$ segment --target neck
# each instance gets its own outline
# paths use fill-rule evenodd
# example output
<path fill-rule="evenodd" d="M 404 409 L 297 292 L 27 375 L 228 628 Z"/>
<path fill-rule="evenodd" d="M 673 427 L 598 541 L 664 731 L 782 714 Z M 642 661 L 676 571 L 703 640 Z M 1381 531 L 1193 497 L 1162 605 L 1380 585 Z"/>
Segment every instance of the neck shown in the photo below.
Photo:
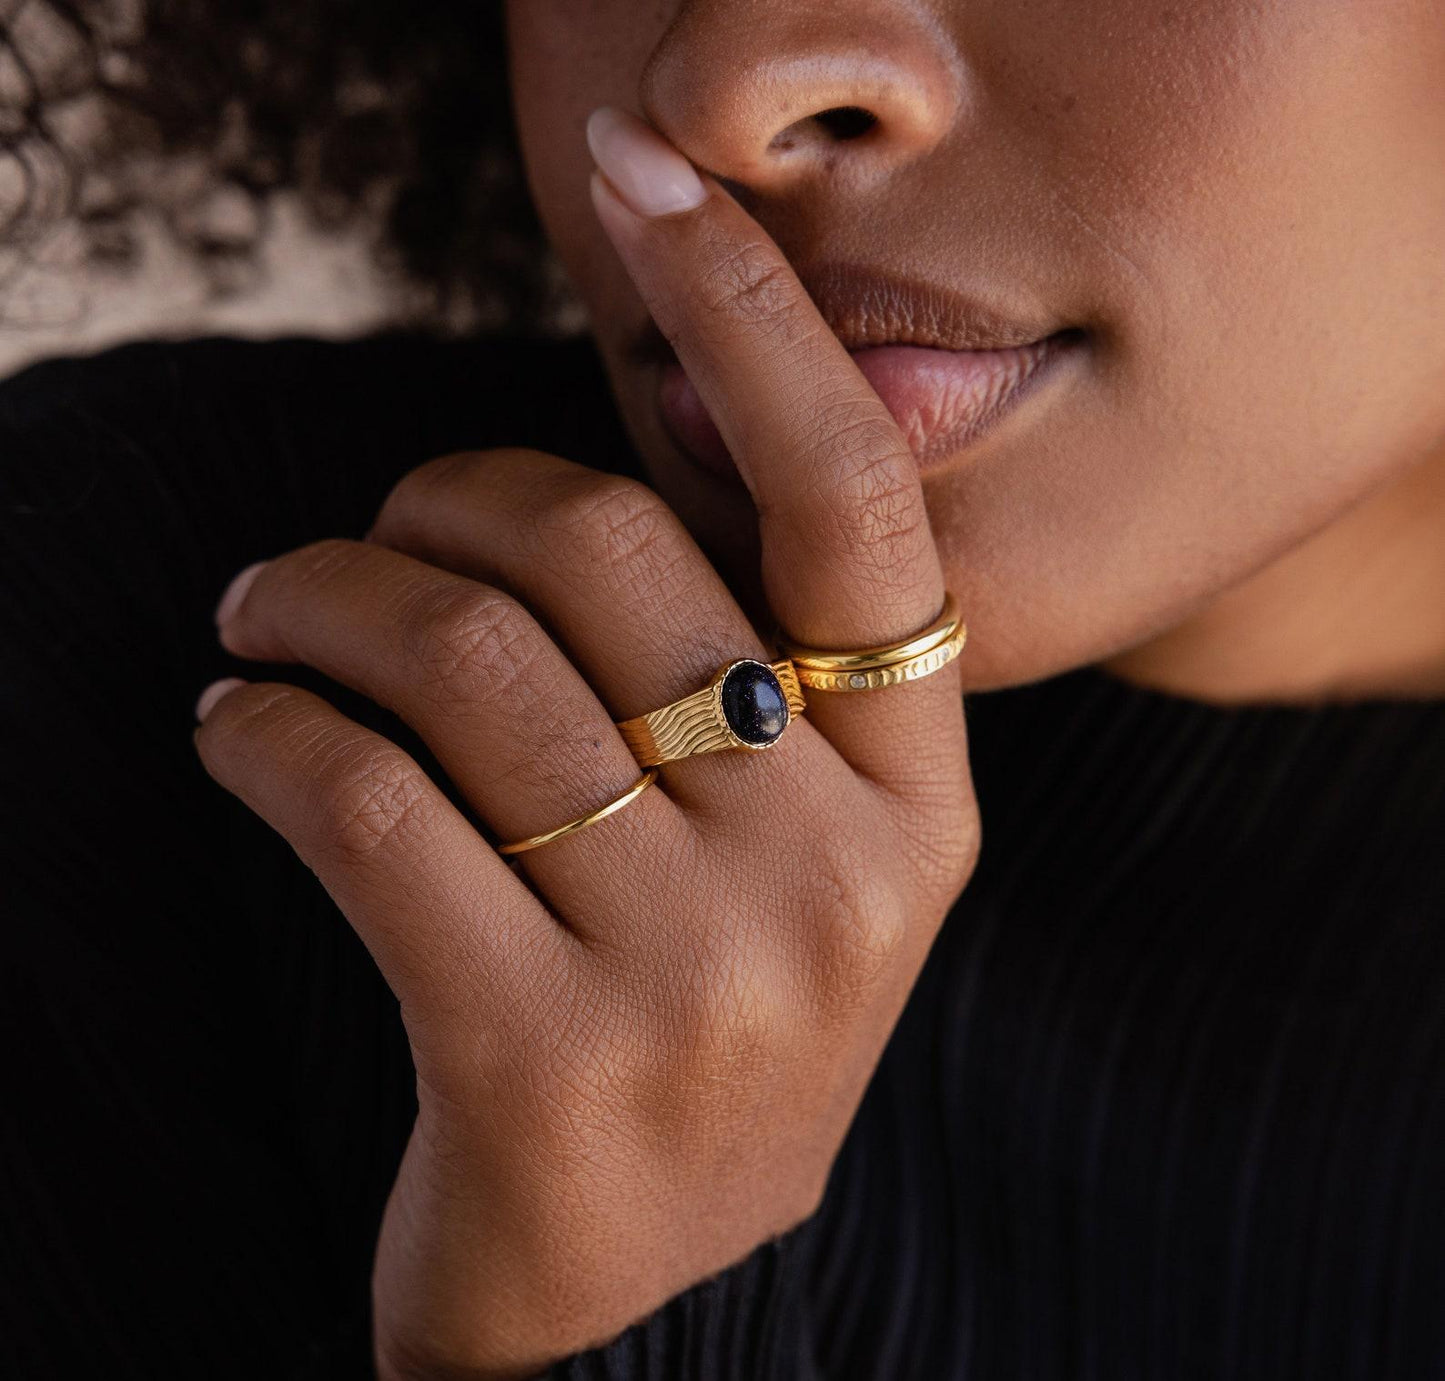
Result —
<path fill-rule="evenodd" d="M 1224 704 L 1445 696 L 1445 454 L 1444 450 L 1350 510 L 1347 514 L 1174 629 L 1105 663 L 1106 668 L 1126 680 L 1171 693 Z"/>

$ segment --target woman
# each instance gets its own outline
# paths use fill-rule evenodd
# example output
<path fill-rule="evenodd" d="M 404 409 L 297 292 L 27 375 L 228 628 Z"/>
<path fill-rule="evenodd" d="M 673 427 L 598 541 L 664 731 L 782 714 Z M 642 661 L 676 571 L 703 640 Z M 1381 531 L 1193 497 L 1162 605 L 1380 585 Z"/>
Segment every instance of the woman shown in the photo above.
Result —
<path fill-rule="evenodd" d="M 1445 1106 L 1440 1033 L 1445 526 L 1445 31 L 1427 0 L 1356 6 L 942 3 L 514 0 L 505 17 L 519 149 L 541 226 L 587 311 L 591 343 L 193 343 L 41 365 L 6 385 L 8 670 L 24 785 L 11 826 L 20 967 L 13 984 L 17 1362 L 31 1376 L 80 1360 L 113 1374 L 664 1377 L 1420 1376 L 1445 1371 Z M 210 677 L 185 744 L 181 685 Z"/>

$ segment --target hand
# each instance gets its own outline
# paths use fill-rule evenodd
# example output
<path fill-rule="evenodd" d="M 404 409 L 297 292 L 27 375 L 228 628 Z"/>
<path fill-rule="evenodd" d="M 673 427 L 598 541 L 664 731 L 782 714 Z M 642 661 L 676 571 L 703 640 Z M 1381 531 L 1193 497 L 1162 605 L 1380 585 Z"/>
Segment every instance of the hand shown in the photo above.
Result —
<path fill-rule="evenodd" d="M 767 752 L 721 751 L 664 766 L 659 783 L 603 822 L 506 862 L 400 748 L 295 686 L 245 683 L 210 697 L 196 743 L 207 770 L 292 842 L 363 938 L 400 1002 L 416 1065 L 420 1112 L 383 1223 L 374 1276 L 377 1350 L 383 1375 L 517 1377 L 600 1341 L 814 1212 L 834 1157 L 941 921 L 971 871 L 978 838 L 956 667 L 913 683 L 863 694 L 810 694 L 808 709 Z M 770 656 L 745 614 L 676 518 L 648 488 L 534 451 L 503 450 L 436 460 L 402 478 L 365 541 L 324 540 L 275 558 L 237 582 L 219 610 L 224 646 L 241 657 L 306 663 L 393 710 L 422 737 L 481 823 L 503 841 L 545 831 L 615 797 L 639 772 L 614 723 L 693 692 L 731 659 Z M 893 419 L 820 317 L 773 241 L 712 178 L 699 205 L 639 215 L 648 192 L 627 139 L 682 160 L 636 122 L 604 128 L 593 202 L 636 284 L 719 424 L 758 506 L 767 600 L 787 635 L 815 646 L 857 647 L 905 637 L 936 617 L 945 592 L 913 458 Z"/>

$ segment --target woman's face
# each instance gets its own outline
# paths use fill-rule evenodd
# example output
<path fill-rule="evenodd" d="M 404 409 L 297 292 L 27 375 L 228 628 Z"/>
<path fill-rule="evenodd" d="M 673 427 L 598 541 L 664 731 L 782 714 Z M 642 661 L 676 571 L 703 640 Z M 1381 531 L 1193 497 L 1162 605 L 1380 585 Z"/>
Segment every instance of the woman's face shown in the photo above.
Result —
<path fill-rule="evenodd" d="M 963 322 L 979 313 L 988 345 L 1062 332 L 1048 366 L 973 440 L 924 446 L 927 420 L 911 419 L 935 533 L 970 629 L 967 686 L 1017 683 L 1111 655 L 1179 622 L 1314 533 L 1445 442 L 1445 29 L 1433 0 L 725 0 L 510 0 L 513 87 L 529 178 L 545 227 L 584 300 L 625 421 L 653 480 L 724 570 L 742 571 L 753 551 L 753 513 L 741 483 L 675 441 L 658 401 L 665 370 L 649 343 L 648 316 L 590 209 L 584 119 L 604 102 L 639 112 L 732 191 L 776 239 L 843 338 L 900 339 L 936 320 L 903 281 L 960 299 Z"/>

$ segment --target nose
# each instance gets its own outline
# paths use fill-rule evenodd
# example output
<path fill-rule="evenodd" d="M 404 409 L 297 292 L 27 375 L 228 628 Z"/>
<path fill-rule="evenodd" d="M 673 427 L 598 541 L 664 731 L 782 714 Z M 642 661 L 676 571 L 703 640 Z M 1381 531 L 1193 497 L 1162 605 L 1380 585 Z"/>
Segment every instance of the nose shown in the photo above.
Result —
<path fill-rule="evenodd" d="M 766 194 L 824 174 L 861 180 L 887 174 L 933 149 L 956 123 L 965 95 L 957 51 L 939 27 L 907 4 L 874 0 L 682 0 L 679 11 L 654 49 L 643 72 L 640 91 L 642 110 L 685 154 L 714 175 Z"/>

